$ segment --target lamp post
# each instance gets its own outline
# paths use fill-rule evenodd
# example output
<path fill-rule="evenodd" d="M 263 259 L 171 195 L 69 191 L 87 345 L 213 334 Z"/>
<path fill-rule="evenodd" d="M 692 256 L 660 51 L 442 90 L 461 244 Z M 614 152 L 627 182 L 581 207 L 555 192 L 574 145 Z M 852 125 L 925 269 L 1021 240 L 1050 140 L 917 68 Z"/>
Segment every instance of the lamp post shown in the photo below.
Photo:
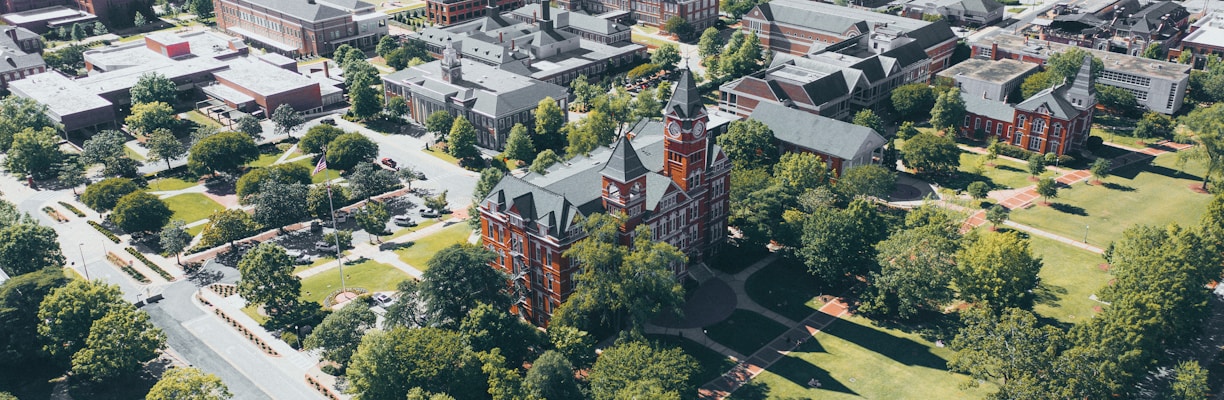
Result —
<path fill-rule="evenodd" d="M 1084 236 L 1083 243 L 1087 244 L 1087 239 L 1089 230 L 1089 226 L 1087 223 L 1085 227 L 1085 232 Z"/>
<path fill-rule="evenodd" d="M 88 269 L 83 253 L 83 247 L 84 243 L 83 242 L 78 244 L 78 248 L 82 261 L 82 266 L 85 276 L 87 280 L 90 280 Z"/>

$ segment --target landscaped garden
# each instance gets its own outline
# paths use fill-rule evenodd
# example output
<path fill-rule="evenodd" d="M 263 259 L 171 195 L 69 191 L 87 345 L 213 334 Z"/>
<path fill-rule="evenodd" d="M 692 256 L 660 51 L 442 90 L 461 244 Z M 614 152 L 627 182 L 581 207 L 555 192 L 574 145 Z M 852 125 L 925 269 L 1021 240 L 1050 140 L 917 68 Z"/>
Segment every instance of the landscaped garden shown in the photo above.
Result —
<path fill-rule="evenodd" d="M 771 341 L 775 339 L 787 330 L 786 326 L 754 312 L 737 309 L 726 319 L 716 324 L 705 327 L 706 335 L 711 339 L 745 356 L 749 356 Z"/>
<path fill-rule="evenodd" d="M 801 321 L 825 304 L 817 297 L 824 286 L 821 281 L 807 271 L 806 267 L 800 261 L 783 257 L 779 257 L 776 261 L 753 274 L 745 283 L 745 288 L 752 300 L 758 304 L 795 321 Z"/>
<path fill-rule="evenodd" d="M 366 260 L 356 264 L 344 266 L 345 287 L 350 289 L 355 288 L 361 288 L 371 292 L 395 290 L 398 283 L 407 279 L 413 279 L 408 274 L 392 266 L 371 260 Z M 341 288 L 340 273 L 341 268 L 334 268 L 324 272 L 302 279 L 301 296 L 302 301 L 321 303 L 330 294 Z"/>
<path fill-rule="evenodd" d="M 1135 224 L 1163 226 L 1172 222 L 1185 226 L 1196 225 L 1212 196 L 1196 192 L 1191 188 L 1200 186 L 1202 169 L 1199 165 L 1189 164 L 1185 172 L 1177 171 L 1177 154 L 1166 154 L 1156 158 L 1152 165 L 1138 164 L 1117 170 L 1101 185 L 1076 184 L 1071 188 L 1062 188 L 1049 206 L 1038 204 L 1026 209 L 1012 211 L 1010 218 L 1017 222 L 1073 239 L 1084 240 L 1089 244 L 1103 248 L 1120 237 L 1125 229 Z"/>
<path fill-rule="evenodd" d="M 413 242 L 395 251 L 401 260 L 421 271 L 428 269 L 428 260 L 438 251 L 455 244 L 465 243 L 473 229 L 465 222 L 460 222 L 444 228 L 432 234 Z"/>

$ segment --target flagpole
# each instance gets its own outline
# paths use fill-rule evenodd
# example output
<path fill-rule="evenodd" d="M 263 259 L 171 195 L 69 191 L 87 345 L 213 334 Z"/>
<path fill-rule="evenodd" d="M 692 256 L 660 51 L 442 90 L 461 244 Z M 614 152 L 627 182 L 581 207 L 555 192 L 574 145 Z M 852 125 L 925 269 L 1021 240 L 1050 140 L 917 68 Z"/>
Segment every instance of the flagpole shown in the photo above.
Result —
<path fill-rule="evenodd" d="M 331 187 L 330 172 L 326 167 L 326 150 L 324 147 L 322 154 L 323 159 L 320 161 L 324 167 L 327 188 L 328 192 L 329 206 L 331 217 L 333 224 L 335 243 L 337 247 L 336 254 L 339 269 L 341 284 L 341 294 L 346 293 L 345 277 L 343 271 L 343 261 L 341 255 L 342 248 L 340 244 L 339 229 L 336 219 Z"/>

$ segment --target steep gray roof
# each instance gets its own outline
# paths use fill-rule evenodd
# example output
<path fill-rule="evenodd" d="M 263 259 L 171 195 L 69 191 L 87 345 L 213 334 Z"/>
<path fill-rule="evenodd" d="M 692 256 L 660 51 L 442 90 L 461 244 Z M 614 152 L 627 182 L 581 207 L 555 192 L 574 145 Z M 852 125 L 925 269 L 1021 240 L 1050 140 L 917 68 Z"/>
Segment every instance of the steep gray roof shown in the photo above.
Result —
<path fill-rule="evenodd" d="M 691 76 L 690 71 L 686 68 L 682 73 L 675 90 L 665 109 L 664 113 L 675 111 L 679 116 L 687 118 L 694 116 L 698 110 L 702 108 L 702 100 L 695 83 Z"/>
<path fill-rule="evenodd" d="M 627 182 L 636 178 L 648 172 L 641 162 L 636 152 L 633 148 L 626 136 L 621 136 L 612 149 L 612 154 L 601 171 L 602 175 L 610 178 L 619 182 Z"/>
<path fill-rule="evenodd" d="M 863 34 L 869 32 L 869 26 L 863 19 L 836 13 L 822 12 L 799 4 L 783 2 L 768 2 L 759 4 L 758 8 L 767 20 L 797 26 L 816 29 L 841 35 L 851 30 L 851 28 L 856 28 L 858 33 Z"/>
<path fill-rule="evenodd" d="M 499 117 L 518 110 L 533 107 L 546 97 L 563 98 L 568 95 L 564 87 L 530 78 L 472 61 L 461 59 L 462 79 L 458 82 L 447 82 L 442 79 L 441 61 L 435 61 L 396 72 L 382 77 L 383 81 L 398 84 L 412 83 L 426 88 L 416 94 L 444 102 L 452 99 L 468 104 L 471 109 L 486 115 Z"/>
<path fill-rule="evenodd" d="M 966 110 L 970 113 L 983 116 L 1002 121 L 1011 121 L 1014 116 L 1014 109 L 1010 104 L 1000 101 L 985 99 L 979 94 L 962 92 L 961 95 L 965 102 Z"/>
<path fill-rule="evenodd" d="M 1064 119 L 1071 119 L 1078 115 L 1080 111 L 1069 102 L 1066 98 L 1065 93 L 1068 85 L 1059 85 L 1054 87 L 1045 89 L 1020 103 L 1015 106 L 1015 108 L 1031 112 L 1034 112 L 1043 106 L 1048 109 L 1051 115 L 1057 118 Z"/>
<path fill-rule="evenodd" d="M 308 2 L 304 0 L 246 0 L 250 3 L 286 14 L 307 21 L 318 21 L 342 16 L 350 14 L 348 11 L 318 2 Z M 328 0 L 336 2 L 338 6 L 356 9 L 374 7 L 368 3 L 354 0 Z"/>
<path fill-rule="evenodd" d="M 887 142 L 880 134 L 869 128 L 856 125 L 771 103 L 761 102 L 754 110 L 748 118 L 760 121 L 770 127 L 776 139 L 821 153 L 848 160 L 853 159 L 865 148 L 875 148 L 883 145 Z"/>
<path fill-rule="evenodd" d="M 967 11 L 981 13 L 989 13 L 1004 7 L 1004 5 L 993 0 L 961 0 L 953 5 Z"/>

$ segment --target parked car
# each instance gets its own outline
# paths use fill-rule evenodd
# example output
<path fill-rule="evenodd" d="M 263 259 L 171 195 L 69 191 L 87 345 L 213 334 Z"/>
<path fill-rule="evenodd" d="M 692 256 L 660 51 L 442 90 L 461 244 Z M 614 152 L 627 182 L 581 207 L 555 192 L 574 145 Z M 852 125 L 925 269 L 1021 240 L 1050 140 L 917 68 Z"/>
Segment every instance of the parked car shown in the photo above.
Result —
<path fill-rule="evenodd" d="M 393 303 L 394 299 L 388 295 L 384 293 L 376 293 L 371 297 L 377 304 L 385 307 Z"/>
<path fill-rule="evenodd" d="M 398 169 L 397 167 L 397 163 L 394 159 L 384 157 L 380 161 L 381 164 L 386 166 L 392 169 Z"/>
<path fill-rule="evenodd" d="M 322 226 L 320 222 L 321 221 L 316 220 L 315 221 L 311 221 L 310 228 L 310 232 L 315 233 L 321 232 L 322 230 Z"/>
<path fill-rule="evenodd" d="M 410 216 L 406 215 L 397 215 L 392 218 L 393 223 L 398 226 L 410 227 L 418 225 Z"/>
<path fill-rule="evenodd" d="M 335 120 L 332 118 L 325 118 L 320 121 L 321 124 L 335 126 L 336 124 Z"/>
<path fill-rule="evenodd" d="M 310 264 L 312 261 L 309 256 L 305 255 L 302 251 L 298 250 L 287 250 L 286 253 L 293 259 L 296 264 L 302 265 L 306 264 Z"/>
<path fill-rule="evenodd" d="M 436 210 L 430 209 L 421 209 L 420 211 L 420 215 L 425 218 L 435 218 L 440 217 L 441 213 Z"/>
<path fill-rule="evenodd" d="M 417 180 L 421 181 L 425 181 L 428 180 L 428 179 L 424 173 L 419 171 L 416 173 L 417 179 Z"/>
<path fill-rule="evenodd" d="M 326 253 L 336 253 L 338 249 L 337 248 L 335 243 L 331 243 L 320 241 L 315 243 L 315 250 Z"/>

